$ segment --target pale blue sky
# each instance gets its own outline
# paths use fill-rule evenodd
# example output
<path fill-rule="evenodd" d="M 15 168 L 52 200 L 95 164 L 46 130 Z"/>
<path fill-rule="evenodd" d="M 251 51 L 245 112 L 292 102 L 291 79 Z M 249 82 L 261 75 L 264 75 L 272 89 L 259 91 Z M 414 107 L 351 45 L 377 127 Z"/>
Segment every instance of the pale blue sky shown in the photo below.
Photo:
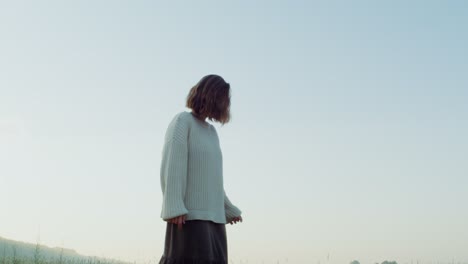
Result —
<path fill-rule="evenodd" d="M 184 111 L 186 93 L 203 75 L 214 73 L 223 76 L 232 86 L 232 122 L 222 127 L 216 123 L 224 158 L 224 181 L 228 197 L 243 211 L 244 223 L 227 226 L 230 259 L 235 263 L 248 260 L 252 263 L 328 263 L 347 263 L 354 258 L 370 264 L 392 258 L 400 262 L 450 260 L 468 261 L 468 161 L 468 76 L 468 5 L 463 1 L 244 1 L 229 2 L 206 1 L 167 3 L 152 1 L 8 1 L 0 4 L 0 236 L 34 243 L 39 233 L 43 244 L 73 248 L 80 253 L 140 262 L 159 260 L 164 246 L 165 223 L 159 218 L 162 196 L 159 183 L 159 170 L 163 137 L 168 123 L 177 112 Z"/>

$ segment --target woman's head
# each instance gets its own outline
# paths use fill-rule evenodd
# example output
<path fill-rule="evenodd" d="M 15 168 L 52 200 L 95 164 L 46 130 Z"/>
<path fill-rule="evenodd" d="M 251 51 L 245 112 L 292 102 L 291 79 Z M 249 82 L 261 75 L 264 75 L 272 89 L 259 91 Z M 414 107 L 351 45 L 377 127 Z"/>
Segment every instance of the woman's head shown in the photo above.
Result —
<path fill-rule="evenodd" d="M 218 75 L 211 74 L 203 77 L 196 85 L 192 87 L 187 97 L 186 106 L 191 109 L 196 114 L 207 117 L 211 120 L 214 120 L 223 124 L 229 122 L 230 118 L 230 84 L 226 82 L 222 77 Z"/>

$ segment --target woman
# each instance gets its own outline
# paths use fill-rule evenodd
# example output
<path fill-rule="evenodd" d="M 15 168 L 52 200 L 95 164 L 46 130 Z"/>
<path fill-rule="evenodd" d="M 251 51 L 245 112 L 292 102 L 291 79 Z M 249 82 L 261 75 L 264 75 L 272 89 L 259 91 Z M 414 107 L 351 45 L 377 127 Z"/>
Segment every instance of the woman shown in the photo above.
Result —
<path fill-rule="evenodd" d="M 186 263 L 209 264 L 223 264 L 228 263 L 227 241 L 225 225 L 228 223 L 233 224 L 243 220 L 241 216 L 241 210 L 231 203 L 224 189 L 223 183 L 222 154 L 216 129 L 204 119 L 218 122 L 223 125 L 230 121 L 230 85 L 220 76 L 211 74 L 204 77 L 191 89 L 187 97 L 186 107 L 190 108 L 192 112 L 180 112 L 174 116 L 167 129 L 165 136 L 160 173 L 163 198 L 161 217 L 167 222 L 164 253 L 159 263 L 170 264 Z"/>

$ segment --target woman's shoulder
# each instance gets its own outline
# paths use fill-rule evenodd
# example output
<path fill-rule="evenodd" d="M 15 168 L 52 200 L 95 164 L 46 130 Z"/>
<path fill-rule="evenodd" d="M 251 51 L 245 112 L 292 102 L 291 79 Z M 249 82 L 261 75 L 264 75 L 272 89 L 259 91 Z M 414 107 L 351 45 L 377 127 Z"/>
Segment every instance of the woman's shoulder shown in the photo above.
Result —
<path fill-rule="evenodd" d="M 172 118 L 168 125 L 166 134 L 168 135 L 173 134 L 185 134 L 189 128 L 190 124 L 189 123 L 190 120 L 187 118 L 187 114 L 191 114 L 190 113 L 183 111 L 176 113 Z"/>
<path fill-rule="evenodd" d="M 190 117 L 190 113 L 185 111 L 181 111 L 177 113 L 172 117 L 171 123 L 173 123 L 178 122 L 176 123 L 184 122 L 188 122 Z"/>

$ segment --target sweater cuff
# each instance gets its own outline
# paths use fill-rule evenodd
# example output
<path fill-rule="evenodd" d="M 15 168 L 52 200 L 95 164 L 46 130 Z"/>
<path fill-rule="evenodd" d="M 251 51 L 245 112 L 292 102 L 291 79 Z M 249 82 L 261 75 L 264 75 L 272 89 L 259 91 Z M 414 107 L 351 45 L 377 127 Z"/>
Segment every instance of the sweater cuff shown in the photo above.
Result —
<path fill-rule="evenodd" d="M 179 206 L 172 207 L 174 206 L 163 206 L 161 213 L 161 217 L 163 220 L 167 220 L 175 217 L 183 215 L 188 214 L 188 210 L 186 209 L 184 205 L 179 205 Z"/>
<path fill-rule="evenodd" d="M 226 217 L 226 221 L 229 222 L 232 218 L 240 216 L 242 213 L 242 211 L 236 207 L 234 205 L 233 207 L 227 208 L 225 208 Z"/>

